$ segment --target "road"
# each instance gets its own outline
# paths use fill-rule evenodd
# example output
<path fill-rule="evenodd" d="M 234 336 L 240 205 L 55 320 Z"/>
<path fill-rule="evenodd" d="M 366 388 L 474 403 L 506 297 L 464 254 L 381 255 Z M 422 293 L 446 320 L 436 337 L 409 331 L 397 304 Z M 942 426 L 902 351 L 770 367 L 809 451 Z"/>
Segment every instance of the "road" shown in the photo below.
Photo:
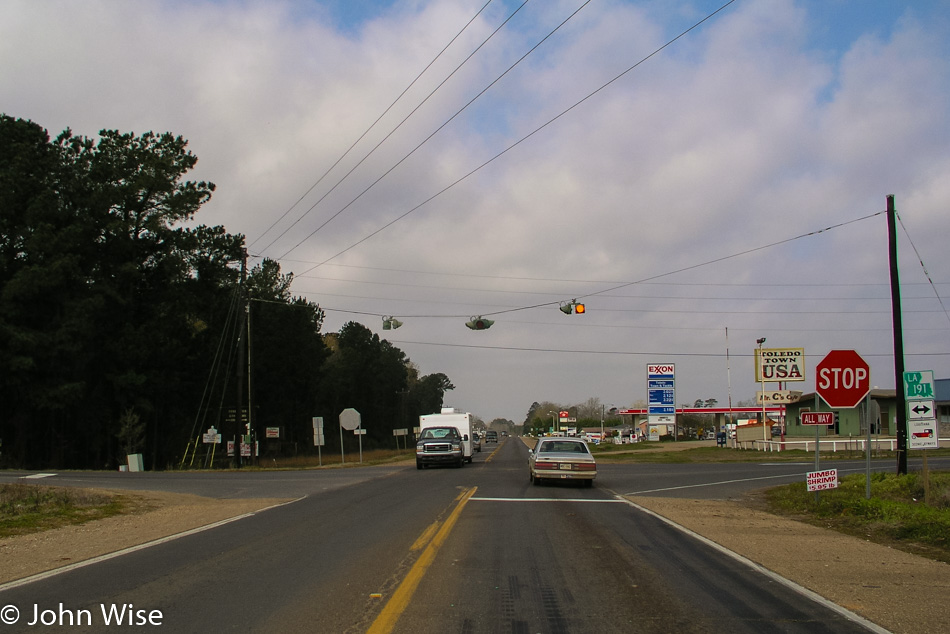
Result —
<path fill-rule="evenodd" d="M 525 446 L 515 438 L 498 445 L 487 445 L 471 466 L 417 470 L 412 466 L 267 473 L 163 474 L 65 473 L 47 479 L 49 484 L 177 491 L 217 497 L 284 497 L 298 500 L 219 527 L 0 592 L 0 606 L 16 606 L 22 618 L 4 631 L 30 631 L 42 625 L 27 625 L 38 613 L 41 623 L 85 619 L 93 625 L 83 631 L 109 631 L 102 610 L 127 608 L 144 620 L 157 614 L 164 631 L 387 632 L 775 632 L 865 632 L 863 626 L 765 576 L 626 503 L 618 494 L 729 497 L 742 490 L 802 479 L 812 464 L 605 465 L 593 489 L 561 485 L 533 487 L 527 479 Z M 835 467 L 864 469 L 861 460 Z M 0 482 L 24 475 L 6 472 Z"/>

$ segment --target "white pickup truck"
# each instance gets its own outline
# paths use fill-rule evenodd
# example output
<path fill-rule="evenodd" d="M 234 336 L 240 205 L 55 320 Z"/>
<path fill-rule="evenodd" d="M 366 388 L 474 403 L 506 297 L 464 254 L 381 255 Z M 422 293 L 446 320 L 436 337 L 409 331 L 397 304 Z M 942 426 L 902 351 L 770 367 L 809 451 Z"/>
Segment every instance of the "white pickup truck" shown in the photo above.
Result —
<path fill-rule="evenodd" d="M 428 464 L 447 463 L 454 463 L 457 459 L 451 449 L 448 455 L 436 455 L 445 452 L 445 443 L 438 445 L 435 438 L 427 438 L 435 433 L 426 434 L 426 429 L 445 428 L 453 428 L 457 430 L 459 435 L 459 451 L 461 461 L 471 463 L 473 459 L 473 440 L 472 415 L 452 408 L 442 408 L 440 413 L 420 416 L 420 427 L 416 450 L 417 468 L 422 468 Z"/>

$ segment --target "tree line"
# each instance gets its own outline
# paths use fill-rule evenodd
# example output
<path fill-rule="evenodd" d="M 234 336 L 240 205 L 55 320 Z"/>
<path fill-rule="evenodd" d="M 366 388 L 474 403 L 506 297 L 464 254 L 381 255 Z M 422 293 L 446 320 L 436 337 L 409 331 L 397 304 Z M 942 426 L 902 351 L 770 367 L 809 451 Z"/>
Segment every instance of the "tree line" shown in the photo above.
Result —
<path fill-rule="evenodd" d="M 94 140 L 65 130 L 54 139 L 36 122 L 0 114 L 0 400 L 0 466 L 28 468 L 116 468 L 128 453 L 143 453 L 147 468 L 160 469 L 178 465 L 189 443 L 211 426 L 230 438 L 237 431 L 233 415 L 238 399 L 236 342 L 239 334 L 248 342 L 249 366 L 243 403 L 256 436 L 263 439 L 265 427 L 281 428 L 278 450 L 313 451 L 312 417 L 323 416 L 327 424 L 326 450 L 340 450 L 340 435 L 331 433 L 343 408 L 357 408 L 366 429 L 363 447 L 393 446 L 393 429 L 414 427 L 419 415 L 439 411 L 446 391 L 455 388 L 444 374 L 422 375 L 405 353 L 357 322 L 346 323 L 338 333 L 321 333 L 325 314 L 318 304 L 291 294 L 292 273 L 282 273 L 278 262 L 266 259 L 241 276 L 246 238 L 220 227 L 194 223 L 195 215 L 214 193 L 214 183 L 184 180 L 197 161 L 181 136 L 148 132 L 140 135 L 103 129 Z M 347 435 L 342 442 L 355 448 L 357 440 Z"/>

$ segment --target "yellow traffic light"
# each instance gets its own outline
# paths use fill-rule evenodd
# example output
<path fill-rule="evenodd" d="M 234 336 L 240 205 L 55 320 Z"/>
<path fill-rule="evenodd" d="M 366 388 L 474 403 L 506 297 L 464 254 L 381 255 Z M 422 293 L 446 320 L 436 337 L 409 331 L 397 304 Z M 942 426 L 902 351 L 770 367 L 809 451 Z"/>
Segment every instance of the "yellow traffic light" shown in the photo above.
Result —
<path fill-rule="evenodd" d="M 559 310 L 569 315 L 572 314 L 584 314 L 586 311 L 586 306 L 582 303 L 578 303 L 575 299 L 570 302 L 563 303 L 559 306 Z"/>

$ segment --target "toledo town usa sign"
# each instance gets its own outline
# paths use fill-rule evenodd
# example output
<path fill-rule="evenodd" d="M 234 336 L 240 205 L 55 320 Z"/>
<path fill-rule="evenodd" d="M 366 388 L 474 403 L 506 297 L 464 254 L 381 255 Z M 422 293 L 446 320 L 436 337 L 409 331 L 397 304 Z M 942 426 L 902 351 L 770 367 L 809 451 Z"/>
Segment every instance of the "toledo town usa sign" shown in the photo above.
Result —
<path fill-rule="evenodd" d="M 805 377 L 804 361 L 805 362 L 804 348 L 768 349 L 757 349 L 755 368 L 757 382 L 771 382 L 804 381 Z"/>

